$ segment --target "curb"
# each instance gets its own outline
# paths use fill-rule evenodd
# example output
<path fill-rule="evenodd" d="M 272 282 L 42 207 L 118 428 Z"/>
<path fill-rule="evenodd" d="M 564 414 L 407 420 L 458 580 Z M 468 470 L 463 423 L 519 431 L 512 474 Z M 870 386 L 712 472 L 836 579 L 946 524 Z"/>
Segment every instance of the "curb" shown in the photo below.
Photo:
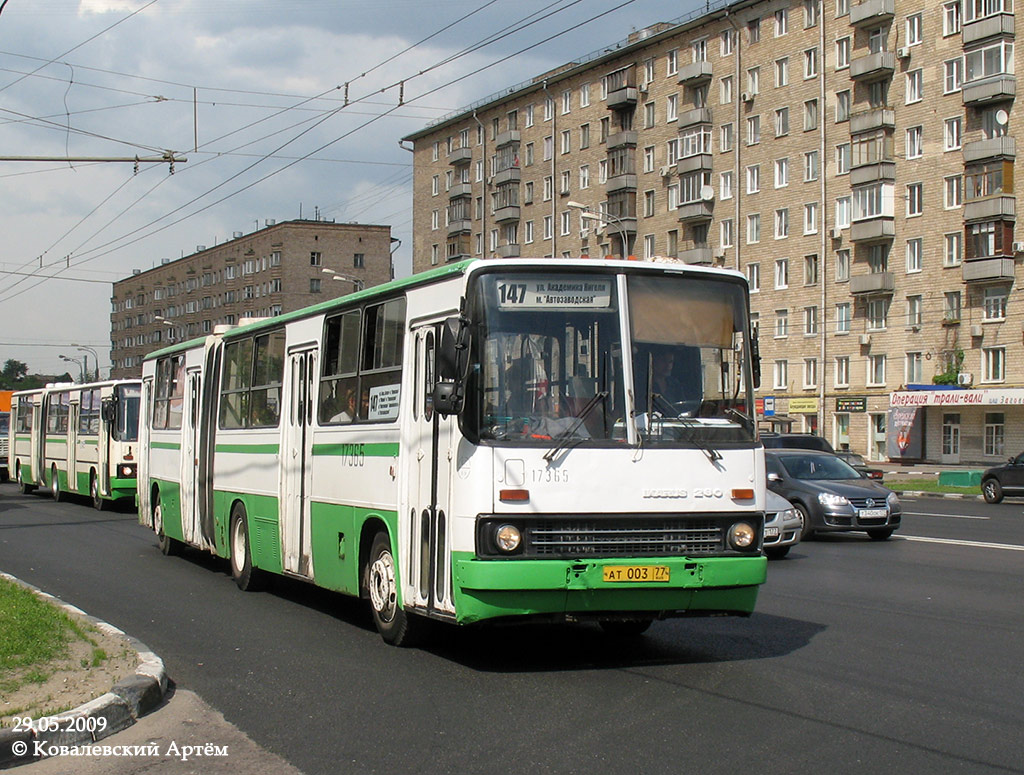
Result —
<path fill-rule="evenodd" d="M 93 743 L 133 725 L 137 719 L 155 709 L 162 702 L 167 689 L 168 681 L 162 659 L 141 642 L 113 626 L 7 573 L 0 572 L 0 577 L 26 588 L 68 612 L 84 618 L 93 625 L 108 634 L 125 637 L 138 654 L 139 664 L 134 675 L 123 679 L 113 686 L 109 692 L 76 708 L 53 716 L 36 719 L 29 730 L 0 729 L 0 769 L 41 759 L 47 755 L 34 753 L 38 748 L 54 746 L 70 747 Z M 86 719 L 105 719 L 106 724 L 102 730 L 89 731 L 92 726 Z"/>
<path fill-rule="evenodd" d="M 896 491 L 899 496 L 944 498 L 948 499 L 965 500 L 984 500 L 984 496 L 975 494 L 945 493 L 939 493 L 927 491 L 913 491 L 907 490 L 905 491 Z"/>

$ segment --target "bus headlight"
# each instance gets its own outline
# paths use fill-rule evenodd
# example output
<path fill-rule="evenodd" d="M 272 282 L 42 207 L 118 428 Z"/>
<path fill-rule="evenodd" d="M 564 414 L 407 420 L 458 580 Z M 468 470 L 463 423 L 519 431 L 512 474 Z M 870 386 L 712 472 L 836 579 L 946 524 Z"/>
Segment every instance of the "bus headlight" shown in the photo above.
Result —
<path fill-rule="evenodd" d="M 500 551 L 507 553 L 515 552 L 519 547 L 521 543 L 521 532 L 515 525 L 505 524 L 498 527 L 494 535 L 495 544 Z"/>
<path fill-rule="evenodd" d="M 120 478 L 128 479 L 136 477 L 136 464 L 122 464 L 117 467 L 117 473 Z"/>
<path fill-rule="evenodd" d="M 728 533 L 728 539 L 730 546 L 736 549 L 743 550 L 749 549 L 756 545 L 756 533 L 754 527 L 748 523 L 744 522 L 739 522 L 731 526 Z"/>

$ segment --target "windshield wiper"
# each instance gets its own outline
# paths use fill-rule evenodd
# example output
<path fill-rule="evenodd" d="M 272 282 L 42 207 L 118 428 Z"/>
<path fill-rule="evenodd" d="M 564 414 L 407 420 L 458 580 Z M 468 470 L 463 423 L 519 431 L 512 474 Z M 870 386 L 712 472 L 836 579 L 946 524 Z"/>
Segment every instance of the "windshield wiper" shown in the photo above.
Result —
<path fill-rule="evenodd" d="M 568 442 L 576 433 L 587 417 L 597 405 L 605 400 L 609 394 L 608 391 L 600 391 L 584 406 L 577 416 L 575 422 L 560 434 L 554 441 L 554 445 L 542 458 L 550 463 L 556 455 L 568 446 Z M 577 443 L 584 439 L 579 436 Z"/>
<path fill-rule="evenodd" d="M 704 427 L 701 423 L 677 411 L 676 407 L 661 395 L 656 393 L 651 393 L 652 398 L 659 401 L 671 410 L 671 418 L 680 423 L 681 427 L 687 431 L 685 440 L 700 449 L 712 463 L 721 459 L 722 455 L 715 449 L 699 439 L 697 435 L 696 429 Z"/>

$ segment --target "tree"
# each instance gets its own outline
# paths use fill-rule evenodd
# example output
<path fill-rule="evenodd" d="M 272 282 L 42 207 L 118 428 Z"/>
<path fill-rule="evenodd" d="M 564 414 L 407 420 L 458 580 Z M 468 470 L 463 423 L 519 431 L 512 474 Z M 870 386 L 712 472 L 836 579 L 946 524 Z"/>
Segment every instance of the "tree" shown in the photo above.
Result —
<path fill-rule="evenodd" d="M 7 388 L 13 388 L 28 375 L 28 366 L 23 362 L 13 359 L 7 359 L 0 371 L 0 386 Z"/>

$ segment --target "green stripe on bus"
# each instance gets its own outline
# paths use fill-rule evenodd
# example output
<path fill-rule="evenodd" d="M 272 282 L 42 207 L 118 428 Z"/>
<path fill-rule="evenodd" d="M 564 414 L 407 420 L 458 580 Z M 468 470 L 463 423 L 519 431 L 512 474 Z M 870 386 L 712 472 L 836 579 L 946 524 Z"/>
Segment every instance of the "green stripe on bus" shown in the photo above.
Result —
<path fill-rule="evenodd" d="M 215 448 L 215 452 L 224 453 L 251 454 L 279 454 L 279 444 L 218 444 Z"/>
<path fill-rule="evenodd" d="M 154 441 L 150 443 L 150 447 L 154 449 L 180 450 L 181 446 L 180 443 L 168 442 L 158 442 Z"/>
<path fill-rule="evenodd" d="M 321 444 L 313 444 L 313 456 L 351 456 L 355 454 L 361 454 L 368 457 L 396 457 L 399 453 L 399 444 L 395 443 L 325 443 Z M 357 446 L 359 450 L 354 451 Z"/>
<path fill-rule="evenodd" d="M 50 443 L 67 444 L 67 439 L 63 438 L 47 436 L 45 439 L 45 443 Z"/>

